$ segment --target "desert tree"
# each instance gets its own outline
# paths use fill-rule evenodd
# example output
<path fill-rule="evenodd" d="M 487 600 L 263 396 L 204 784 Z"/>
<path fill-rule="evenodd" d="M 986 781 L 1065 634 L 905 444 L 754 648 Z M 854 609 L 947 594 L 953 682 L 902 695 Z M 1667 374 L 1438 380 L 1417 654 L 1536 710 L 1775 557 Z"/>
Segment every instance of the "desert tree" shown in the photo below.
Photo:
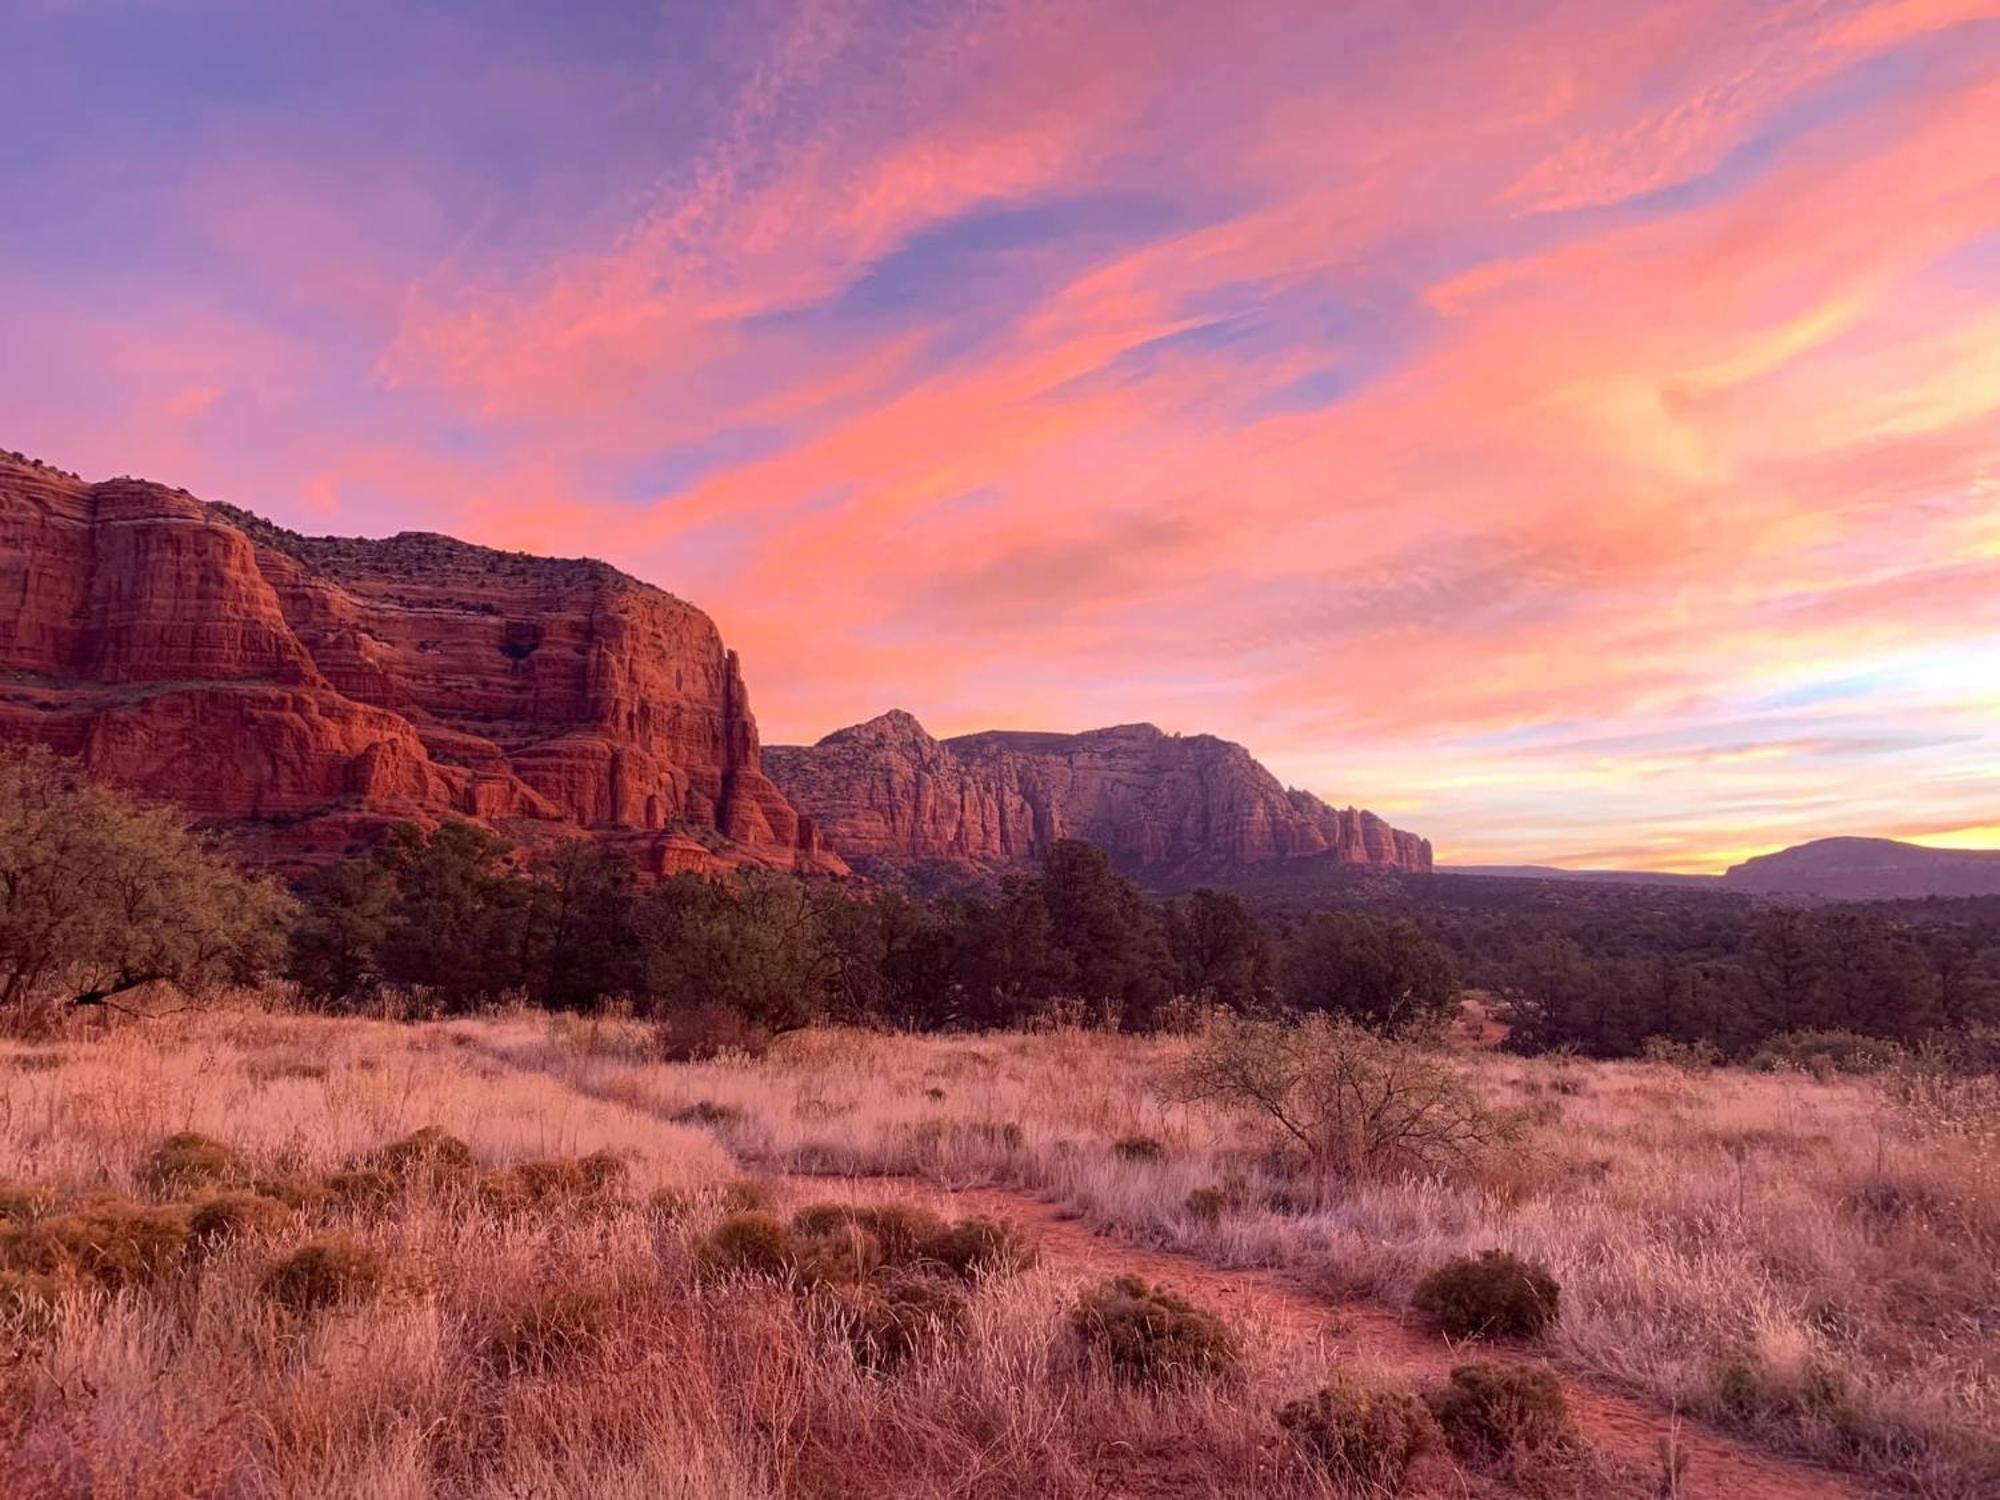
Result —
<path fill-rule="evenodd" d="M 194 995 L 216 983 L 251 979 L 277 957 L 291 901 L 274 883 L 244 874 L 217 853 L 171 808 L 146 806 L 86 776 L 81 767 L 40 747 L 0 751 L 0 1012 L 13 1027 L 31 1029 L 52 1024 L 64 1008 L 122 1005 L 125 995 L 161 983 Z"/>
<path fill-rule="evenodd" d="M 1290 1158 L 1320 1180 L 1445 1176 L 1473 1167 L 1487 1150 L 1509 1139 L 1514 1127 L 1507 1117 L 1486 1108 L 1447 1060 L 1408 1042 L 1369 1031 L 1349 1021 L 1314 1014 L 1289 1024 L 1224 1015 L 1212 1021 L 1161 1078 L 1162 1092 L 1179 1102 L 1220 1108 L 1263 1135 L 1274 1159 Z"/>

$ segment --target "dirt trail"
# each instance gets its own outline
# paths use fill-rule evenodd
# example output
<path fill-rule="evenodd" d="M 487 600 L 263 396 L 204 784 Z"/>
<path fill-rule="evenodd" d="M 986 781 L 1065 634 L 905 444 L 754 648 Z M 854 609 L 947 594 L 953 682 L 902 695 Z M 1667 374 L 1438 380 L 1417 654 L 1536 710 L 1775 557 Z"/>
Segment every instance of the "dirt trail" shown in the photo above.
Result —
<path fill-rule="evenodd" d="M 789 1179 L 804 1197 L 825 1197 L 830 1189 L 879 1190 L 932 1198 L 950 1212 L 1008 1218 L 1032 1233 L 1046 1258 L 1101 1274 L 1133 1273 L 1171 1284 L 1217 1306 L 1244 1312 L 1266 1326 L 1305 1340 L 1320 1338 L 1384 1370 L 1418 1378 L 1441 1378 L 1469 1356 L 1379 1305 L 1360 1301 L 1332 1302 L 1310 1290 L 1294 1272 L 1262 1269 L 1218 1270 L 1184 1254 L 1143 1247 L 1101 1236 L 1063 1208 L 1016 1192 L 993 1188 L 950 1189 L 908 1178 L 836 1178 L 807 1176 Z M 1858 1483 L 1813 1466 L 1757 1453 L 1731 1438 L 1628 1397 L 1597 1389 L 1566 1373 L 1564 1382 L 1579 1429 L 1605 1454 L 1658 1469 L 1658 1443 L 1672 1434 L 1690 1458 L 1679 1494 L 1686 1500 L 1851 1500 L 1871 1493 Z"/>

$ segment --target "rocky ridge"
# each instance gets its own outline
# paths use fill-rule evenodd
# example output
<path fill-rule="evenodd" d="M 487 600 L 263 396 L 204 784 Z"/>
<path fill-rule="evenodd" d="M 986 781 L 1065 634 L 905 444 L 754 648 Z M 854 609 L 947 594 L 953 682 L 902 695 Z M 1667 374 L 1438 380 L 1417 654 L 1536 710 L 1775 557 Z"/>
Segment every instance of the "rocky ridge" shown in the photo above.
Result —
<path fill-rule="evenodd" d="M 829 735 L 812 746 L 769 746 L 764 761 L 772 778 L 845 857 L 867 866 L 934 860 L 997 868 L 1032 862 L 1056 839 L 1075 837 L 1095 843 L 1128 871 L 1185 877 L 1298 856 L 1326 855 L 1339 864 L 1395 871 L 1428 871 L 1432 861 L 1429 842 L 1361 809 L 1336 809 L 1309 793 L 1286 788 L 1243 747 L 1211 735 L 1171 735 L 1150 724 L 1123 725 L 1076 734 L 995 731 L 937 741 L 911 715 L 898 710 Z"/>
<path fill-rule="evenodd" d="M 81 758 L 94 773 L 247 832 L 287 855 L 342 849 L 382 821 L 460 815 L 533 837 L 582 830 L 619 844 L 653 873 L 748 863 L 837 871 L 845 867 L 763 772 L 757 732 L 737 659 L 701 610 L 603 564 L 501 552 L 422 532 L 379 540 L 305 537 L 183 491 L 125 478 L 95 484 L 11 454 L 0 461 L 0 740 L 42 742 Z"/>

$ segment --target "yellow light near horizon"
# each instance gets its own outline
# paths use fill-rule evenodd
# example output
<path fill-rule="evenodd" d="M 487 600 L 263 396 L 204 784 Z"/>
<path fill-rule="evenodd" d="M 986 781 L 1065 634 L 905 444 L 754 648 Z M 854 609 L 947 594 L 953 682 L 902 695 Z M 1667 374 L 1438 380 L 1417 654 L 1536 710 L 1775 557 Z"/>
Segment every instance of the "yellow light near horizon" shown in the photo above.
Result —
<path fill-rule="evenodd" d="M 1972 850 L 2000 850 L 2000 824 L 1985 824 L 1950 831 L 1907 835 L 1902 841 L 1932 848 Z"/>

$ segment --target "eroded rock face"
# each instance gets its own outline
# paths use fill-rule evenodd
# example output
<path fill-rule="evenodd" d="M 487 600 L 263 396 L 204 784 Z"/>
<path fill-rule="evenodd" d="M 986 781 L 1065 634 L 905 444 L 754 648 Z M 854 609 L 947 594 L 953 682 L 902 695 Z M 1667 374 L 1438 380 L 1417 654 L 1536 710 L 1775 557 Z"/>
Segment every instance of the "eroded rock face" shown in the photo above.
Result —
<path fill-rule="evenodd" d="M 656 872 L 748 862 L 837 871 L 841 865 L 766 775 L 738 661 L 701 610 L 602 564 L 504 553 L 425 533 L 375 540 L 301 537 L 236 510 L 138 480 L 89 484 L 55 470 L 0 455 L 0 738 L 42 741 L 82 758 L 94 773 L 184 805 L 206 820 L 254 824 L 259 843 L 320 851 L 392 818 L 464 815 L 531 838 L 582 829 L 615 841 Z"/>
<path fill-rule="evenodd" d="M 1363 810 L 1332 808 L 1310 793 L 1287 789 L 1241 746 L 1209 735 L 1171 736 L 1146 723 L 1072 734 L 993 732 L 937 741 L 908 713 L 894 711 L 804 747 L 769 747 L 764 761 L 773 779 L 844 857 L 861 861 L 952 859 L 991 866 L 1030 862 L 1058 838 L 1075 837 L 1095 843 L 1129 870 L 1214 871 L 1295 855 L 1334 854 L 1342 863 L 1392 870 L 1429 871 L 1430 843 Z"/>

